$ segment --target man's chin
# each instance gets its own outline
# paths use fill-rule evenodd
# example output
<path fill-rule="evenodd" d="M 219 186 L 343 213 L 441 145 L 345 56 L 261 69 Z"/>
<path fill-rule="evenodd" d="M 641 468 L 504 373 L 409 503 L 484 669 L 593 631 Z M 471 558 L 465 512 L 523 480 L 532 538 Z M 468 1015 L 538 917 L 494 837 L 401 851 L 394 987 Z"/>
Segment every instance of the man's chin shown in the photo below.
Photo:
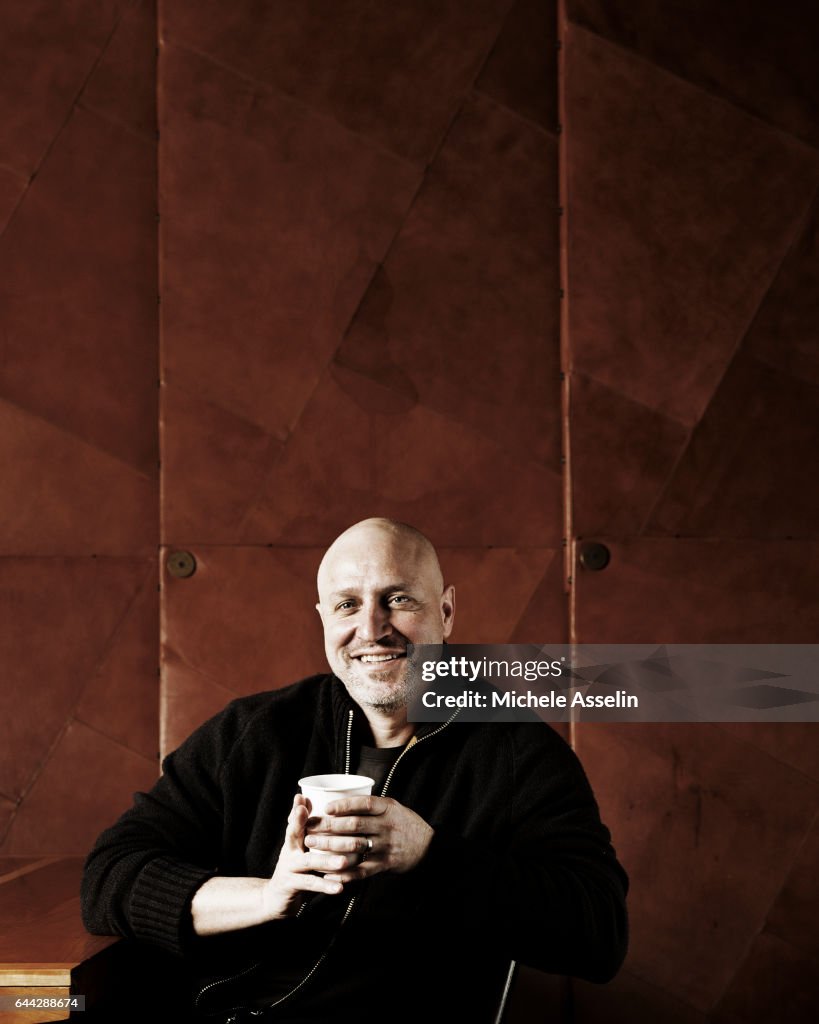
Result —
<path fill-rule="evenodd" d="M 377 674 L 369 674 L 364 680 L 354 672 L 348 672 L 341 678 L 351 698 L 361 707 L 391 713 L 407 706 L 412 698 L 411 686 L 404 678 L 396 678 L 385 673 L 383 678 L 379 679 Z"/>

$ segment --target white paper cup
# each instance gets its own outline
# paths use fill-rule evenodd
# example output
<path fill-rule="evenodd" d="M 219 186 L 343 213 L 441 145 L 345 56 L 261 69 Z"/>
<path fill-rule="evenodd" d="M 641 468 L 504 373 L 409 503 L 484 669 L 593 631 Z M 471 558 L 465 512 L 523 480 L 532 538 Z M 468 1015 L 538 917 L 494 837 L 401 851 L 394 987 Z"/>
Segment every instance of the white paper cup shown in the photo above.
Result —
<path fill-rule="evenodd" d="M 370 795 L 374 784 L 373 779 L 363 776 L 340 774 L 327 774 L 306 777 L 299 780 L 299 785 L 303 794 L 311 801 L 311 817 L 323 815 L 328 804 L 334 800 L 356 795 Z"/>

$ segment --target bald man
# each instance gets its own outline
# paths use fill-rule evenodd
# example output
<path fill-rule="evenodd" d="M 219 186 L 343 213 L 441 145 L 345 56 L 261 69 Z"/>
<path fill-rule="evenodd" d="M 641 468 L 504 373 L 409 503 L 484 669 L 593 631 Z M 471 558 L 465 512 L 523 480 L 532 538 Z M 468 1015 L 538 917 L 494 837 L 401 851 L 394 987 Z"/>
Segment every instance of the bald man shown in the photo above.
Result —
<path fill-rule="evenodd" d="M 439 644 L 451 634 L 455 613 L 455 588 L 444 584 L 436 552 L 426 537 L 408 525 L 378 518 L 355 524 L 334 541 L 318 566 L 318 605 L 331 675 L 315 676 L 287 688 L 236 700 L 165 760 L 159 783 L 100 837 L 86 864 L 82 911 L 89 931 L 124 935 L 177 955 L 177 1020 L 251 1021 L 407 1020 L 411 1019 L 493 1021 L 510 960 L 601 982 L 614 975 L 624 957 L 626 940 L 625 875 L 617 861 L 582 769 L 567 745 L 546 724 L 456 723 L 416 726 L 406 720 L 413 689 L 406 656 L 408 644 Z M 374 795 L 342 798 L 314 817 L 308 799 L 297 792 L 299 777 L 332 772 L 363 774 L 375 780 Z"/>

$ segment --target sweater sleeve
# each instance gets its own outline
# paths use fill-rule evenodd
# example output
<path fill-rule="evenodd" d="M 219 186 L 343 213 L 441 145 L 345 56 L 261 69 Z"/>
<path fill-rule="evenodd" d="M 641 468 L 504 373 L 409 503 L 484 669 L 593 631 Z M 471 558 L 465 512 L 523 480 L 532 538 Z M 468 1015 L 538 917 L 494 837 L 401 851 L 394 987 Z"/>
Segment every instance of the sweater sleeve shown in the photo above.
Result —
<path fill-rule="evenodd" d="M 149 793 L 135 793 L 133 805 L 115 824 L 100 835 L 86 861 L 81 888 L 82 917 L 86 927 L 91 933 L 120 935 L 152 943 L 178 955 L 186 952 L 194 938 L 189 906 L 196 891 L 209 878 L 218 873 L 223 833 L 223 801 L 219 776 L 241 726 L 231 704 L 219 715 L 204 724 L 163 762 L 163 774 Z"/>
<path fill-rule="evenodd" d="M 626 900 L 628 877 L 617 859 L 585 773 L 573 751 L 555 733 L 548 744 L 520 743 L 520 733 L 510 739 L 512 791 L 499 838 L 491 843 L 437 829 L 421 868 L 427 882 L 441 889 L 439 897 L 457 901 L 464 918 L 471 918 L 477 930 L 494 937 L 494 942 L 507 958 L 543 970 L 605 983 L 617 973 L 626 955 L 628 935 Z"/>

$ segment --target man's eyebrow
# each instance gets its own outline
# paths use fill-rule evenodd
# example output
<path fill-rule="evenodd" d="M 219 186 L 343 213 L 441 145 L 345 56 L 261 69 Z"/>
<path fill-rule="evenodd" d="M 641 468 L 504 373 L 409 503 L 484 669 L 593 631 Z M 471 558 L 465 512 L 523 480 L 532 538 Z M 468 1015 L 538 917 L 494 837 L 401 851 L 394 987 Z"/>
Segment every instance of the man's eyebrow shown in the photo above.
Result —
<path fill-rule="evenodd" d="M 414 584 L 410 582 L 398 581 L 380 589 L 377 593 L 386 594 L 413 589 Z M 330 600 L 334 601 L 345 598 L 355 597 L 359 596 L 360 591 L 356 588 L 351 588 L 332 592 L 328 595 Z"/>

